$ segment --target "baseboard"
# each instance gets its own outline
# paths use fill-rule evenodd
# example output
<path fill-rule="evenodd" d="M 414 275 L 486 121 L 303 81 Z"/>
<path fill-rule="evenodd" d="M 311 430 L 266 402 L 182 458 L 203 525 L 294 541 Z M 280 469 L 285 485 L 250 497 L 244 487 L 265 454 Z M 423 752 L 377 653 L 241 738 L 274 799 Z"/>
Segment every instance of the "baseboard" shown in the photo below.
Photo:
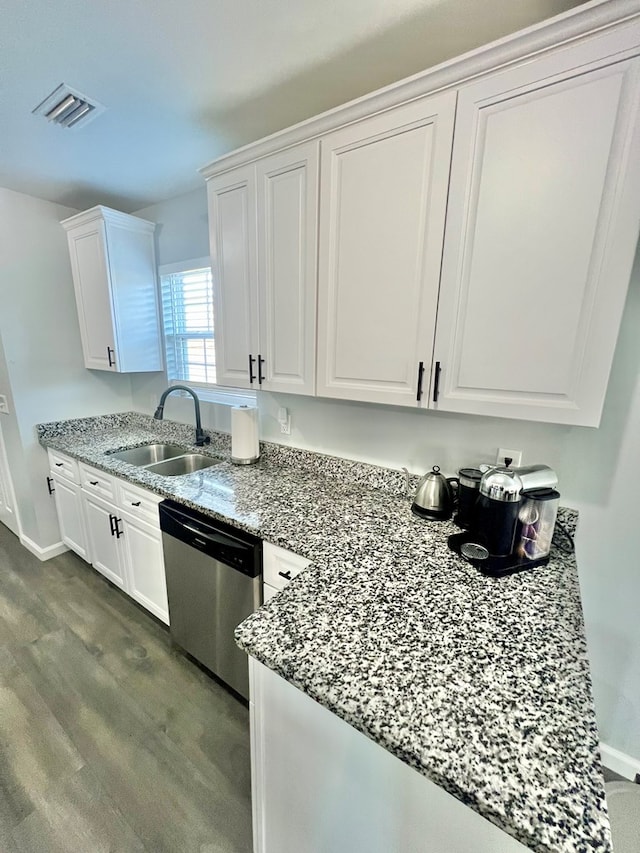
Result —
<path fill-rule="evenodd" d="M 606 768 L 619 775 L 633 781 L 635 778 L 636 774 L 640 774 L 640 760 L 618 750 L 603 743 L 599 743 L 602 763 Z"/>
<path fill-rule="evenodd" d="M 69 550 L 69 549 L 62 541 L 43 548 L 28 537 L 23 534 L 20 537 L 21 544 L 41 561 L 46 561 Z"/>

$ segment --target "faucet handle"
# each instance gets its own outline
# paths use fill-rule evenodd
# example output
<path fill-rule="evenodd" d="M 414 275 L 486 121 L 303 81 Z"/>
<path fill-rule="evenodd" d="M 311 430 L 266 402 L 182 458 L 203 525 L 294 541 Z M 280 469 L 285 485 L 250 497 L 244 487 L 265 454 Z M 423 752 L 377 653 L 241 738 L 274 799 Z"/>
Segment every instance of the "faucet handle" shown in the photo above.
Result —
<path fill-rule="evenodd" d="M 202 429 L 196 431 L 196 440 L 195 444 L 199 447 L 210 444 L 211 440 L 210 436 L 206 435 Z"/>

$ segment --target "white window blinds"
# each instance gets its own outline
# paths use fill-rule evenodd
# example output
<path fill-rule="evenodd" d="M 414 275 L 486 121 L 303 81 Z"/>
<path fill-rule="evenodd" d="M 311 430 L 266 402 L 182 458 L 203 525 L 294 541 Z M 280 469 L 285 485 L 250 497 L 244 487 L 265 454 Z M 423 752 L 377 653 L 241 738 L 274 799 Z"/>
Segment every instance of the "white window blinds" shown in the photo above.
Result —
<path fill-rule="evenodd" d="M 205 384 L 216 384 L 212 277 L 210 266 L 162 275 L 161 281 L 163 316 L 168 379 Z"/>

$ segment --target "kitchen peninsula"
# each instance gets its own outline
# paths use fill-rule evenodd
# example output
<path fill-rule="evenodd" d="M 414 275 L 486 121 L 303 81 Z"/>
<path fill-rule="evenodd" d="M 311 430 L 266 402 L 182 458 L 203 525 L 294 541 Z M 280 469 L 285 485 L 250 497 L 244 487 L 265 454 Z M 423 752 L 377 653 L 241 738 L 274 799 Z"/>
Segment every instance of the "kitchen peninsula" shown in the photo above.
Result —
<path fill-rule="evenodd" d="M 237 629 L 237 641 L 250 655 L 286 682 L 283 687 L 312 700 L 383 748 L 423 781 L 436 784 L 474 817 L 480 815 L 505 833 L 505 850 L 568 851 L 611 849 L 575 559 L 555 548 L 550 565 L 500 580 L 487 579 L 447 549 L 446 537 L 456 529 L 448 522 L 434 524 L 413 517 L 404 494 L 404 477 L 398 472 L 266 443 L 259 464 L 240 468 L 229 464 L 229 436 L 213 433 L 209 452 L 224 459 L 216 467 L 178 478 L 161 477 L 112 458 L 111 452 L 163 439 L 190 445 L 194 431 L 180 424 L 160 423 L 144 415 L 131 413 L 40 425 L 40 444 L 241 528 L 311 560 L 313 564 Z M 564 523 L 574 525 L 576 515 L 564 510 Z M 398 826 L 407 821 L 407 814 L 397 813 Z M 288 779 L 294 794 L 297 780 Z M 342 803 L 346 811 L 358 804 Z"/>

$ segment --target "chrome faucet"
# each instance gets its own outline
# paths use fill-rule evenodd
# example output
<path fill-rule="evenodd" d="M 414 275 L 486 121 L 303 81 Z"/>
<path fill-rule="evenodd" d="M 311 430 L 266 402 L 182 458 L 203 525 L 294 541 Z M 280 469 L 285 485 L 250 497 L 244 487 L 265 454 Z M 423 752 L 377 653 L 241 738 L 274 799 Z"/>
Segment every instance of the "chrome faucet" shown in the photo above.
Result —
<path fill-rule="evenodd" d="M 210 443 L 210 437 L 204 434 L 201 423 L 200 404 L 199 399 L 194 391 L 186 385 L 173 385 L 166 389 L 161 396 L 160 400 L 153 417 L 160 420 L 163 420 L 164 405 L 167 397 L 175 391 L 180 390 L 186 391 L 193 397 L 195 409 L 196 431 L 196 435 L 195 446 L 201 447 Z"/>

